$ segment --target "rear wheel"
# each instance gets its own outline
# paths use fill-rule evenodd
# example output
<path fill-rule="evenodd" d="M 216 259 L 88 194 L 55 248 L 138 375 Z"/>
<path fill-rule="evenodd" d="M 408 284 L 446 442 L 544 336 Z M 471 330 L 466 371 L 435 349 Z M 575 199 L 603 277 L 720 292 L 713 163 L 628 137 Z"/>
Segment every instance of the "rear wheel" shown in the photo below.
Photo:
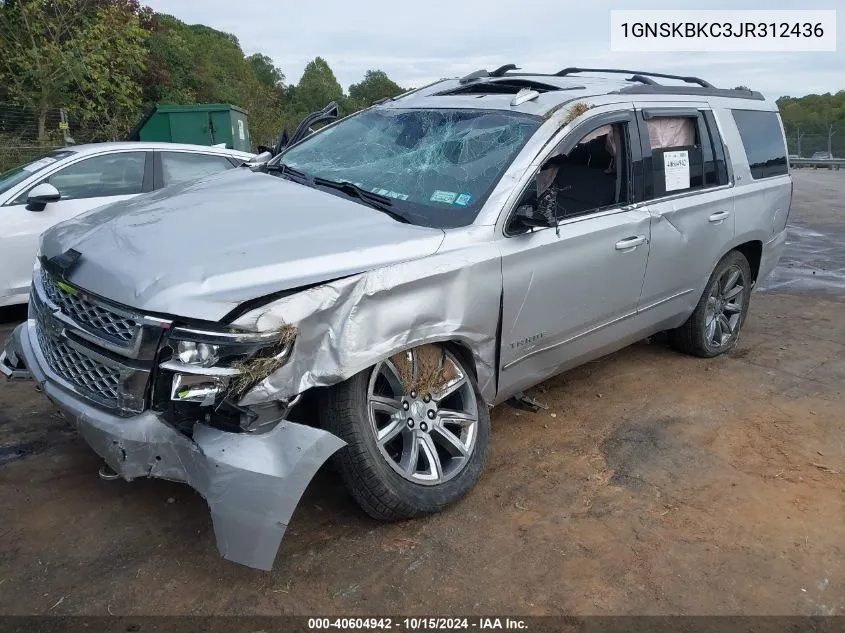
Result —
<path fill-rule="evenodd" d="M 334 461 L 348 489 L 362 508 L 374 518 L 391 520 L 414 517 L 436 512 L 464 496 L 479 479 L 486 457 L 489 440 L 489 413 L 479 394 L 475 378 L 467 363 L 456 351 L 442 345 L 424 345 L 384 360 L 331 389 L 322 403 L 322 418 L 327 429 L 346 441 L 348 445 L 334 455 Z"/>
<path fill-rule="evenodd" d="M 685 324 L 670 333 L 670 339 L 673 345 L 681 351 L 702 357 L 715 357 L 733 348 L 736 344 L 749 307 L 751 291 L 751 271 L 749 263 L 745 256 L 737 251 L 731 251 L 719 262 L 707 283 L 703 294 L 695 310 Z"/>

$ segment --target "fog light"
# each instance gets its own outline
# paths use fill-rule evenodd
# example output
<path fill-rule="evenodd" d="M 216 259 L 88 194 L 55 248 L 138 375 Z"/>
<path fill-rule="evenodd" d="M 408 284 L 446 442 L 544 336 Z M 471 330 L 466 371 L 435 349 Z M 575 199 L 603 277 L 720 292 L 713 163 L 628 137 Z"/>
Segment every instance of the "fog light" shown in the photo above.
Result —
<path fill-rule="evenodd" d="M 198 343 L 191 341 L 179 341 L 177 347 L 177 357 L 181 363 L 197 365 L 204 367 L 212 366 L 218 359 L 219 346 L 202 343 Z"/>
<path fill-rule="evenodd" d="M 219 377 L 176 373 L 172 379 L 171 400 L 183 402 L 197 402 L 203 405 L 213 405 L 218 395 L 224 392 L 228 384 L 228 379 Z"/>

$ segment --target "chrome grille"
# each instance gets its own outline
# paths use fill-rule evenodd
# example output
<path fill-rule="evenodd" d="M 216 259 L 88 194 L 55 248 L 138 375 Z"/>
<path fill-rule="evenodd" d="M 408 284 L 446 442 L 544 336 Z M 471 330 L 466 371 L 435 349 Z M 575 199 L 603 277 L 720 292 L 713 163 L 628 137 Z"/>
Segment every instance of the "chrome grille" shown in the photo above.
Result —
<path fill-rule="evenodd" d="M 76 322 L 87 325 L 105 337 L 124 343 L 130 342 L 134 337 L 139 324 L 132 318 L 121 315 L 96 304 L 81 296 L 72 294 L 62 288 L 42 268 L 41 279 L 44 290 L 51 301 L 58 306 L 64 314 Z"/>
<path fill-rule="evenodd" d="M 39 346 L 51 369 L 59 376 L 91 394 L 94 398 L 112 406 L 117 405 L 121 379 L 119 370 L 108 366 L 63 343 L 52 338 L 44 333 L 40 325 L 36 329 Z"/>

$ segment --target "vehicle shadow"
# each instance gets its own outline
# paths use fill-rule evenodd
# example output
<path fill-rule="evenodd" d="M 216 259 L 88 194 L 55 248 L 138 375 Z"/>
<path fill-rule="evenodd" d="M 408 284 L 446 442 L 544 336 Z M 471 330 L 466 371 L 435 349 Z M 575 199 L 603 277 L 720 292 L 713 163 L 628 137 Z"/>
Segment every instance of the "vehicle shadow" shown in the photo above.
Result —
<path fill-rule="evenodd" d="M 6 324 L 15 325 L 26 320 L 27 314 L 27 306 L 25 303 L 20 305 L 4 306 L 0 307 L 0 324 Z"/>

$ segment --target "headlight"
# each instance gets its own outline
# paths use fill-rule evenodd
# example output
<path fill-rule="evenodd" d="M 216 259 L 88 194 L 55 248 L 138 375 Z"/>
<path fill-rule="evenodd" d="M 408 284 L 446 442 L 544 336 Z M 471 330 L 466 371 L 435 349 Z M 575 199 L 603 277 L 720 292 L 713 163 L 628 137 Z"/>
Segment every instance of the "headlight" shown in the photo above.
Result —
<path fill-rule="evenodd" d="M 176 356 L 181 363 L 203 367 L 209 367 L 214 365 L 219 359 L 220 346 L 192 341 L 177 341 Z"/>
<path fill-rule="evenodd" d="M 296 327 L 286 326 L 276 331 L 265 332 L 200 330 L 174 327 L 169 333 L 165 344 L 172 352 L 170 358 L 160 364 L 160 368 L 173 372 L 170 399 L 176 401 L 188 401 L 212 404 L 217 397 L 229 392 L 236 397 L 280 367 L 288 360 L 295 339 Z"/>

